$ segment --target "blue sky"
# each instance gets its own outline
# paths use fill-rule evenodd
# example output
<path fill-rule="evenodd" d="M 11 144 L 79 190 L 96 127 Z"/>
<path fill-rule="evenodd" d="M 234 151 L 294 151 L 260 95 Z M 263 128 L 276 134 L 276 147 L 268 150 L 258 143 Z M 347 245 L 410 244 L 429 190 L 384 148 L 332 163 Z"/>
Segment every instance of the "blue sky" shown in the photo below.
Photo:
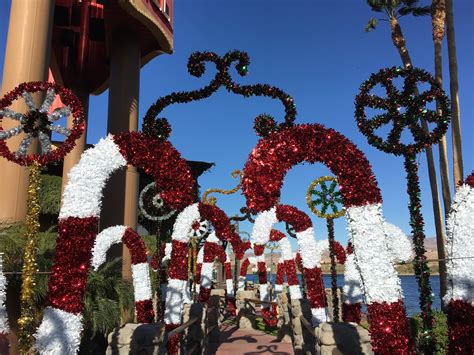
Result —
<path fill-rule="evenodd" d="M 401 227 L 406 233 L 410 233 L 405 176 L 402 158 L 383 153 L 368 145 L 365 138 L 357 129 L 354 118 L 354 98 L 361 83 L 381 68 L 400 64 L 399 56 L 391 41 L 388 22 L 381 22 L 375 32 L 365 33 L 364 28 L 369 18 L 382 16 L 371 12 L 365 1 L 256 0 L 224 1 L 215 0 L 174 2 L 175 53 L 155 58 L 142 69 L 140 87 L 140 118 L 157 98 L 177 90 L 187 90 L 202 87 L 215 74 L 210 66 L 206 75 L 199 79 L 190 76 L 186 69 L 187 58 L 194 51 L 203 50 L 216 51 L 220 56 L 233 49 L 248 51 L 251 60 L 248 77 L 240 78 L 234 71 L 234 80 L 243 83 L 268 83 L 281 88 L 294 97 L 298 111 L 297 123 L 318 122 L 339 131 L 350 139 L 364 152 L 371 163 L 382 192 L 384 214 L 388 221 Z M 203 190 L 210 188 L 232 188 L 236 183 L 230 176 L 231 171 L 242 167 L 258 139 L 252 128 L 254 117 L 265 112 L 273 115 L 281 123 L 284 111 L 279 103 L 265 98 L 244 98 L 232 95 L 221 89 L 209 99 L 195 103 L 168 107 L 163 114 L 172 123 L 173 131 L 170 140 L 186 159 L 214 162 L 216 166 L 199 180 Z M 474 75 L 474 3 L 470 0 L 456 0 L 455 5 L 455 16 L 465 174 L 473 169 L 473 145 L 472 141 L 474 106 L 472 98 Z M 434 73 L 433 48 L 430 17 L 419 18 L 407 17 L 400 21 L 414 65 Z M 311 181 L 330 172 L 322 165 L 302 165 L 291 170 L 285 180 L 281 202 L 294 205 L 310 214 L 305 202 L 306 190 Z M 107 92 L 91 99 L 87 143 L 94 143 L 106 135 L 107 97 Z M 435 236 L 425 157 L 423 153 L 419 158 L 423 209 L 427 236 Z M 8 22 L 9 0 L 0 2 L 0 63 L 3 63 Z M 218 204 L 230 215 L 235 214 L 245 203 L 242 195 L 218 196 Z M 336 220 L 336 239 L 346 243 L 345 220 Z M 313 216 L 318 240 L 326 237 L 325 221 Z M 449 92 L 449 79 L 447 49 L 445 43 L 443 50 L 445 90 Z M 450 130 L 448 136 L 448 152 L 451 160 Z M 241 229 L 250 232 L 250 225 L 243 224 Z"/>

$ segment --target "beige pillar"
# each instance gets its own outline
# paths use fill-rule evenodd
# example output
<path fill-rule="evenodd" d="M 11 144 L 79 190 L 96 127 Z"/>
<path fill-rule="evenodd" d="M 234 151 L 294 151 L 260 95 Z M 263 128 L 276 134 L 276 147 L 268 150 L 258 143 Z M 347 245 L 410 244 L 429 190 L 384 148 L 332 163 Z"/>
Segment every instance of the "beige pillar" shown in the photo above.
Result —
<path fill-rule="evenodd" d="M 80 159 L 81 155 L 85 149 L 86 145 L 87 133 L 87 124 L 89 104 L 89 93 L 85 90 L 72 88 L 74 94 L 78 97 L 82 104 L 84 111 L 84 121 L 86 125 L 84 133 L 81 136 L 75 143 L 75 146 L 72 151 L 67 154 L 64 160 L 63 165 L 62 185 L 61 190 L 61 197 L 68 180 L 68 174 L 72 167 L 78 163 Z M 71 114 L 67 120 L 67 127 L 71 129 L 73 126 L 73 118 Z"/>
<path fill-rule="evenodd" d="M 124 30 L 114 33 L 111 42 L 111 67 L 109 85 L 108 132 L 114 134 L 129 131 L 136 131 L 138 127 L 138 109 L 140 62 L 140 48 L 138 40 L 135 35 Z M 113 174 L 104 191 L 104 203 L 101 218 L 101 229 L 115 225 L 126 225 L 136 229 L 137 225 L 138 185 L 138 174 L 134 166 L 128 166 L 127 169 Z M 123 258 L 122 275 L 124 279 L 131 279 L 131 262 L 128 250 L 124 247 L 122 253 Z M 111 253 L 117 256 L 117 251 Z"/>
<path fill-rule="evenodd" d="M 47 80 L 51 48 L 51 39 L 54 5 L 54 0 L 12 0 L 5 58 L 3 70 L 2 96 L 22 82 Z M 27 176 L 26 169 L 4 159 L 0 157 L 0 223 L 12 223 L 24 220 L 26 215 L 27 185 Z M 16 150 L 23 136 L 16 136 L 7 140 L 10 150 Z M 2 118 L 2 129 L 8 129 L 18 125 L 18 121 Z M 27 112 L 22 99 L 10 106 L 14 110 L 20 112 Z M 39 101 L 39 97 L 34 99 Z"/>

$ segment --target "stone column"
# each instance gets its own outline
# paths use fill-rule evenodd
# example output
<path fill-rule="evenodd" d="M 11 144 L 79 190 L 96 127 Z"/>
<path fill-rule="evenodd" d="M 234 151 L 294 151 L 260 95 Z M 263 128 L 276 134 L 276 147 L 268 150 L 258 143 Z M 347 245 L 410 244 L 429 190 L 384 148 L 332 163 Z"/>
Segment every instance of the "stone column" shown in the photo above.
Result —
<path fill-rule="evenodd" d="M 111 63 L 109 91 L 108 120 L 107 129 L 109 133 L 115 134 L 128 131 L 136 131 L 138 127 L 138 111 L 140 64 L 140 46 L 136 35 L 125 30 L 121 30 L 112 34 L 111 47 Z M 101 229 L 115 225 L 126 225 L 136 229 L 137 225 L 138 190 L 138 174 L 135 167 L 129 166 L 125 169 L 113 174 L 104 191 L 104 202 L 100 224 Z M 131 261 L 129 252 L 124 245 L 122 250 L 112 250 L 113 256 L 123 256 L 122 271 L 122 277 L 131 281 Z"/>
<path fill-rule="evenodd" d="M 3 71 L 2 96 L 22 82 L 35 81 L 46 81 L 48 77 L 48 69 L 50 61 L 54 0 L 12 0 L 11 4 L 10 17 Z M 4 159 L 0 157 L 0 223 L 7 224 L 23 221 L 26 217 L 27 187 L 28 179 L 26 169 Z M 8 139 L 8 147 L 15 151 L 24 136 L 18 136 Z M 18 122 L 3 117 L 2 126 L 4 130 L 17 126 Z M 21 99 L 10 107 L 14 110 L 20 112 L 26 112 L 26 107 Z M 41 99 L 38 95 L 35 99 L 39 105 Z"/>

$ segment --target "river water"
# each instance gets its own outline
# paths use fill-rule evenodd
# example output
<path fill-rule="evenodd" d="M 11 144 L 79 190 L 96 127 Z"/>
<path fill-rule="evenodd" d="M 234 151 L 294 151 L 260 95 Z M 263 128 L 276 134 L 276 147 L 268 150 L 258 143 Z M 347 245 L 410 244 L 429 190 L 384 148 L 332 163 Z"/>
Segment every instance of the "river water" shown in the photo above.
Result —
<path fill-rule="evenodd" d="M 404 301 L 408 316 L 412 316 L 415 314 L 420 312 L 418 294 L 419 296 L 417 282 L 415 276 L 411 275 L 401 275 L 400 278 L 405 300 Z M 439 276 L 430 276 L 433 299 L 433 309 L 440 310 L 441 306 Z M 331 280 L 330 275 L 324 275 L 325 288 L 331 288 Z M 247 280 L 255 282 L 259 282 L 257 275 L 247 274 Z M 338 275 L 337 279 L 337 283 L 341 288 L 343 285 L 343 275 Z M 273 284 L 275 279 L 275 274 L 271 279 Z"/>

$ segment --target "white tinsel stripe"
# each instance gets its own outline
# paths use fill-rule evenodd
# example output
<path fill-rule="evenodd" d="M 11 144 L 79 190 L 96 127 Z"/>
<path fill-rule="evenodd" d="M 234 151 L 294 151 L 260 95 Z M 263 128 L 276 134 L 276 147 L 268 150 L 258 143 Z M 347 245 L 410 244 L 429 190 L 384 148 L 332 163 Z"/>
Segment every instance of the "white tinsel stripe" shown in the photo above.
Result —
<path fill-rule="evenodd" d="M 172 238 L 173 241 L 176 240 L 181 242 L 188 243 L 190 238 L 189 235 L 189 231 L 191 230 L 193 222 L 200 219 L 200 214 L 198 208 L 198 203 L 196 203 L 186 207 L 177 217 L 173 227 Z"/>
<path fill-rule="evenodd" d="M 289 242 L 287 238 L 284 238 L 279 241 L 279 242 L 281 250 L 281 256 L 282 260 L 293 260 L 293 254 L 290 243 Z"/>
<path fill-rule="evenodd" d="M 212 281 L 213 265 L 214 263 L 205 262 L 202 264 L 201 277 L 201 281 L 200 283 L 201 287 L 208 288 L 210 289 L 212 285 Z"/>
<path fill-rule="evenodd" d="M 87 150 L 83 153 L 78 164 L 73 167 L 68 175 L 68 182 L 63 193 L 62 206 L 59 215 L 60 219 L 71 217 L 91 217 L 100 215 L 102 194 L 103 189 L 110 175 L 116 170 L 125 166 L 127 163 L 125 159 L 121 154 L 118 146 L 114 143 L 112 134 L 101 140 L 93 147 Z"/>
<path fill-rule="evenodd" d="M 327 313 L 325 308 L 311 308 L 312 318 L 312 323 L 313 327 L 315 327 L 322 323 L 324 323 L 328 321 L 328 318 Z"/>
<path fill-rule="evenodd" d="M 394 267 L 391 262 L 392 256 L 389 251 L 387 245 L 388 236 L 386 234 L 384 226 L 385 222 L 382 215 L 380 204 L 370 204 L 368 205 L 348 208 L 346 213 L 351 240 L 354 246 L 354 251 L 357 267 L 359 268 L 364 287 L 367 303 L 377 302 L 379 303 L 386 302 L 390 303 L 399 301 L 402 297 L 402 291 L 399 278 Z"/>
<path fill-rule="evenodd" d="M 57 355 L 72 355 L 78 352 L 80 343 L 82 327 L 82 316 L 51 307 L 47 307 L 44 311 L 44 314 L 42 322 L 35 335 L 36 341 L 35 348 L 40 354 Z"/>
<path fill-rule="evenodd" d="M 344 280 L 343 293 L 345 301 L 351 304 L 359 303 L 363 302 L 363 292 L 361 288 L 361 283 L 359 271 L 356 267 L 355 261 L 354 254 L 348 254 L 344 266 Z"/>
<path fill-rule="evenodd" d="M 251 238 L 252 242 L 258 244 L 263 245 L 268 242 L 271 230 L 274 224 L 278 222 L 276 215 L 276 206 L 270 209 L 261 213 L 255 218 L 255 222 L 252 230 L 252 234 Z"/>
<path fill-rule="evenodd" d="M 133 284 L 134 288 L 135 302 L 152 299 L 152 294 L 150 277 L 149 272 L 149 264 L 146 262 L 142 263 L 131 265 L 132 270 Z"/>
<path fill-rule="evenodd" d="M 474 306 L 474 261 L 472 258 L 474 255 L 474 189 L 467 184 L 458 187 L 447 219 L 446 248 L 448 258 L 447 269 L 448 288 L 444 300 L 447 304 L 450 300 L 460 300 L 468 303 Z"/>
<path fill-rule="evenodd" d="M 269 301 L 268 284 L 261 284 L 260 286 L 259 284 L 260 300 L 263 301 Z M 266 304 L 262 304 L 262 307 L 268 306 Z"/>
<path fill-rule="evenodd" d="M 170 260 L 171 256 L 172 248 L 172 243 L 166 243 L 165 246 L 165 250 L 164 255 L 162 259 L 162 262 L 164 262 L 168 260 Z"/>
<path fill-rule="evenodd" d="M 181 320 L 184 303 L 183 300 L 183 294 L 187 285 L 187 280 L 169 279 L 168 284 L 166 296 L 165 311 L 164 318 L 165 324 L 181 324 Z"/>
<path fill-rule="evenodd" d="M 304 298 L 302 296 L 301 290 L 299 285 L 289 285 L 290 295 L 291 300 L 300 299 Z"/>
<path fill-rule="evenodd" d="M 105 229 L 99 233 L 96 237 L 92 253 L 92 259 L 91 264 L 94 270 L 97 270 L 106 260 L 106 254 L 107 252 L 113 244 L 120 243 L 125 232 L 128 227 L 124 226 L 114 226 Z"/>
<path fill-rule="evenodd" d="M 234 294 L 234 289 L 233 280 L 231 279 L 226 279 L 226 286 L 227 296 L 233 296 Z"/>
<path fill-rule="evenodd" d="M 321 256 L 322 254 L 322 249 L 320 245 L 316 242 L 313 228 L 311 227 L 303 231 L 296 233 L 297 239 L 298 249 L 301 256 L 302 260 L 303 267 L 310 269 L 317 267 L 320 267 Z"/>
<path fill-rule="evenodd" d="M 202 247 L 198 252 L 196 261 L 197 263 L 201 263 L 202 264 L 204 260 L 204 247 Z"/>
<path fill-rule="evenodd" d="M 384 221 L 383 228 L 387 238 L 387 245 L 392 262 L 406 262 L 410 260 L 412 255 L 413 250 L 412 245 L 408 237 L 401 229 L 394 225 Z"/>
<path fill-rule="evenodd" d="M 8 316 L 5 303 L 6 299 L 6 293 L 7 281 L 5 276 L 3 272 L 3 253 L 0 253 L 0 333 L 6 334 L 9 333 L 10 329 L 9 330 Z"/>

